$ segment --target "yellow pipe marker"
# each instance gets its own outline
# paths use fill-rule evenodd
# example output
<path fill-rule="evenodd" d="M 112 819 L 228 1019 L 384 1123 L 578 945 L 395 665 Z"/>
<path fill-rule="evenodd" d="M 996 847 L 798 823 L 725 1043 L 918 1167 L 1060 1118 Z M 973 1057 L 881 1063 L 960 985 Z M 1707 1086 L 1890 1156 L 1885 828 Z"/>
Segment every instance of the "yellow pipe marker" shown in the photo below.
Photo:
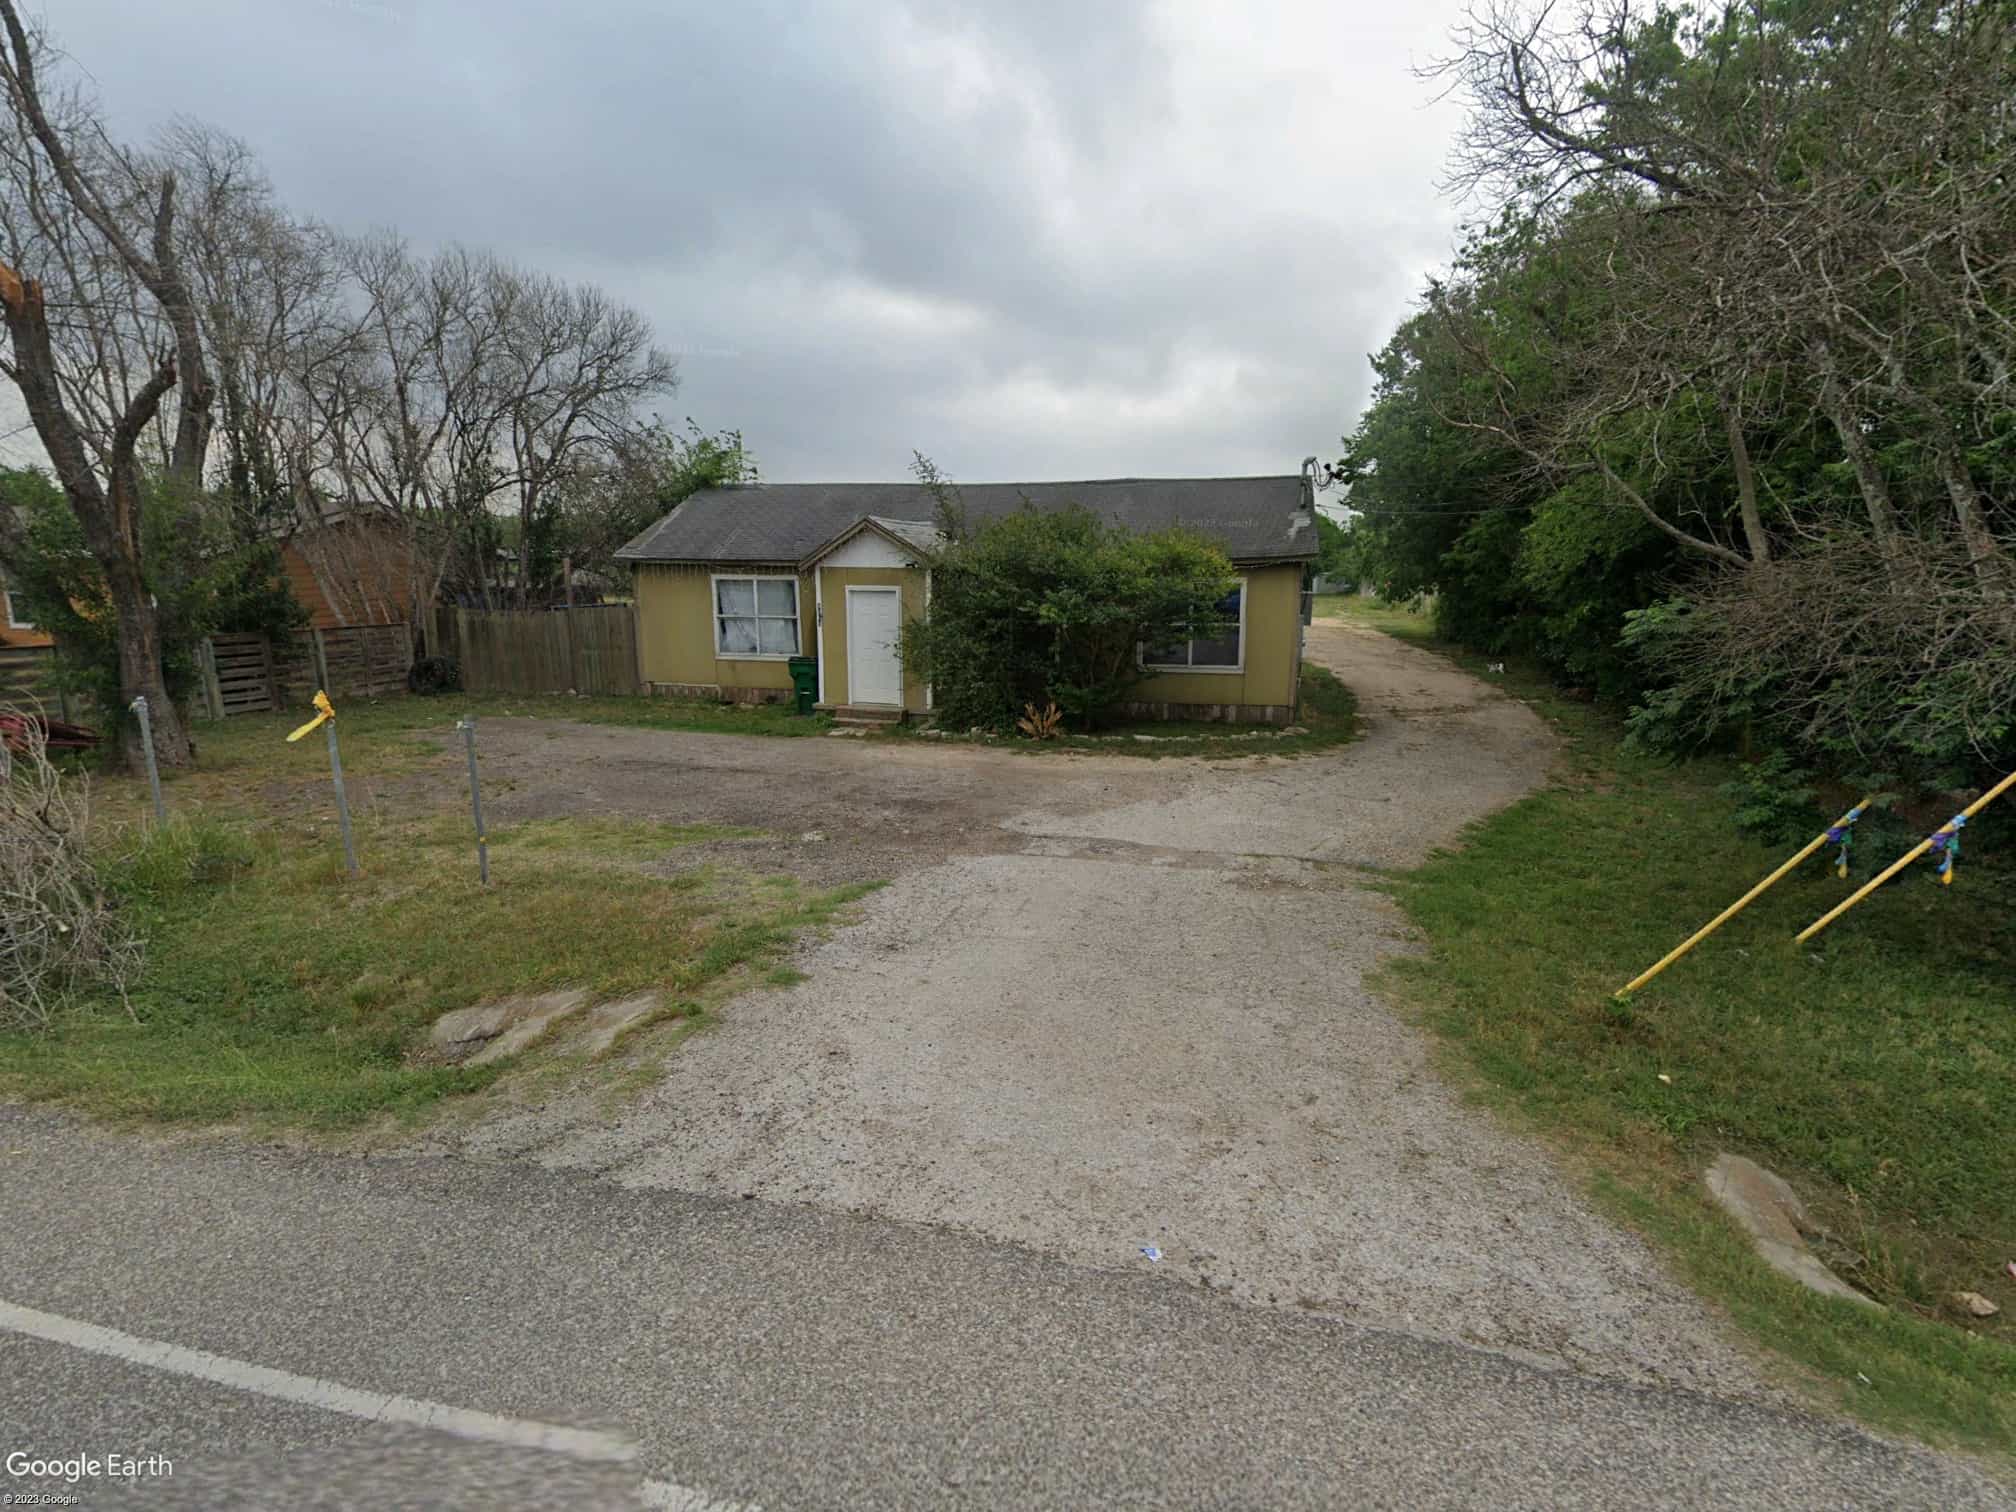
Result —
<path fill-rule="evenodd" d="M 1655 964 L 1613 995 L 1620 1000 L 1649 982 L 1711 935 L 1826 843 L 1834 830 L 1848 824 L 1872 803 L 1875 794 L 1866 796 L 1848 812 L 1706 925 Z"/>
<path fill-rule="evenodd" d="M 1795 937 L 1796 941 L 1802 943 L 1818 933 L 1835 919 L 1857 904 L 1910 863 L 1928 851 L 1940 835 L 1954 833 L 1950 819 L 1848 898 L 1818 919 Z M 1961 811 L 1960 818 L 1969 819 L 1996 798 L 2016 784 L 2016 771 L 2012 771 L 1971 804 Z"/>

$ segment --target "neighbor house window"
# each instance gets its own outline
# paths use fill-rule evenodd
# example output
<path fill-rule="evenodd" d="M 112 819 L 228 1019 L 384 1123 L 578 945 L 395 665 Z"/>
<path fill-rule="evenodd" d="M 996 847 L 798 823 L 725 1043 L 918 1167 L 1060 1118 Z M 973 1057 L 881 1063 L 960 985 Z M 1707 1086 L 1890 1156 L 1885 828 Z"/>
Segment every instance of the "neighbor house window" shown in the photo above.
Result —
<path fill-rule="evenodd" d="M 723 657 L 759 657 L 786 658 L 798 654 L 801 643 L 798 613 L 798 583 L 794 577 L 720 576 L 714 578 L 716 653 Z"/>
<path fill-rule="evenodd" d="M 1247 581 L 1242 578 L 1237 587 L 1214 605 L 1210 611 L 1195 624 L 1191 638 L 1170 646 L 1148 649 L 1143 656 L 1143 666 L 1159 670 L 1233 671 L 1243 670 L 1244 591 Z"/>
<path fill-rule="evenodd" d="M 26 617 L 26 611 L 18 607 L 11 591 L 0 584 L 0 600 L 4 600 L 5 616 L 7 627 L 15 629 L 35 629 L 34 623 Z"/>

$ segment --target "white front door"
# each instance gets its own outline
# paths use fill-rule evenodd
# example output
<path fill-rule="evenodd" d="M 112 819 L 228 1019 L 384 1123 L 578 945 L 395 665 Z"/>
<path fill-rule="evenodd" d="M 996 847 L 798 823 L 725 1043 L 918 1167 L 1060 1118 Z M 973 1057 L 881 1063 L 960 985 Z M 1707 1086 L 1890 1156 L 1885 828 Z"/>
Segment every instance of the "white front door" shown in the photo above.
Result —
<path fill-rule="evenodd" d="M 894 587 L 850 587 L 846 588 L 847 630 L 848 702 L 852 705 L 901 705 L 903 700 L 901 667 L 898 646 L 900 627 L 900 590 Z"/>

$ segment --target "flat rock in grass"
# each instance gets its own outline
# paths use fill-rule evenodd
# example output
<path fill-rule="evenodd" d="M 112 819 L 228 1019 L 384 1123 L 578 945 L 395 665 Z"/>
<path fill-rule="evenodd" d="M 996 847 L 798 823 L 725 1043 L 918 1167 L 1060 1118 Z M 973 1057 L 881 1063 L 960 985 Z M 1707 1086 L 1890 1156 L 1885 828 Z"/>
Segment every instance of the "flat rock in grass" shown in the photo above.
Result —
<path fill-rule="evenodd" d="M 656 991 L 647 991 L 631 997 L 597 1004 L 587 1013 L 580 1048 L 592 1056 L 606 1052 L 626 1030 L 657 1010 L 662 1004 L 662 994 Z"/>
<path fill-rule="evenodd" d="M 448 1012 L 437 1019 L 430 1031 L 430 1042 L 435 1050 L 445 1055 L 465 1053 L 502 1033 L 510 1021 L 510 1004 L 509 1000 L 477 1005 Z"/>
<path fill-rule="evenodd" d="M 1972 1316 L 1978 1318 L 1986 1318 L 1996 1316 L 2000 1310 L 1998 1304 L 1980 1293 L 1972 1291 L 1960 1291 L 1953 1294 L 1954 1303 Z"/>
<path fill-rule="evenodd" d="M 1874 1306 L 1881 1305 L 1841 1280 L 1807 1246 L 1802 1231 L 1812 1227 L 1803 1203 L 1783 1179 L 1746 1158 L 1725 1153 L 1719 1157 L 1704 1177 L 1710 1194 L 1747 1232 L 1761 1258 L 1774 1269 L 1817 1292 Z"/>
<path fill-rule="evenodd" d="M 483 1064 L 518 1052 L 540 1036 L 556 1021 L 578 1010 L 588 998 L 586 989 L 570 989 L 551 993 L 523 995 L 453 1011 L 438 1019 L 430 1032 L 430 1044 L 444 1057 L 472 1064 Z"/>

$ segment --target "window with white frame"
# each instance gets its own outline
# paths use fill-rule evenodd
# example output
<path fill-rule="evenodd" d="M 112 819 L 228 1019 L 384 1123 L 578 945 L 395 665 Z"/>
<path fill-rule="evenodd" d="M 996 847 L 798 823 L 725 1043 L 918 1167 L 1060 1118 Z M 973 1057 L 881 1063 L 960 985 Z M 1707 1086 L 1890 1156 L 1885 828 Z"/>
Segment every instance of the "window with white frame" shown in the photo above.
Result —
<path fill-rule="evenodd" d="M 0 582 L 0 600 L 4 600 L 5 620 L 8 627 L 14 629 L 33 629 L 37 627 L 26 616 L 26 611 L 19 607 L 11 589 L 4 582 Z"/>
<path fill-rule="evenodd" d="M 1172 645 L 1147 650 L 1142 657 L 1143 666 L 1157 670 L 1186 671 L 1242 671 L 1243 667 L 1244 593 L 1247 581 L 1242 577 L 1233 591 L 1220 600 L 1192 626 L 1192 637 Z"/>
<path fill-rule="evenodd" d="M 741 658 L 786 658 L 797 655 L 802 642 L 799 627 L 798 584 L 794 577 L 738 576 L 713 577 L 716 649 L 719 656 Z"/>

